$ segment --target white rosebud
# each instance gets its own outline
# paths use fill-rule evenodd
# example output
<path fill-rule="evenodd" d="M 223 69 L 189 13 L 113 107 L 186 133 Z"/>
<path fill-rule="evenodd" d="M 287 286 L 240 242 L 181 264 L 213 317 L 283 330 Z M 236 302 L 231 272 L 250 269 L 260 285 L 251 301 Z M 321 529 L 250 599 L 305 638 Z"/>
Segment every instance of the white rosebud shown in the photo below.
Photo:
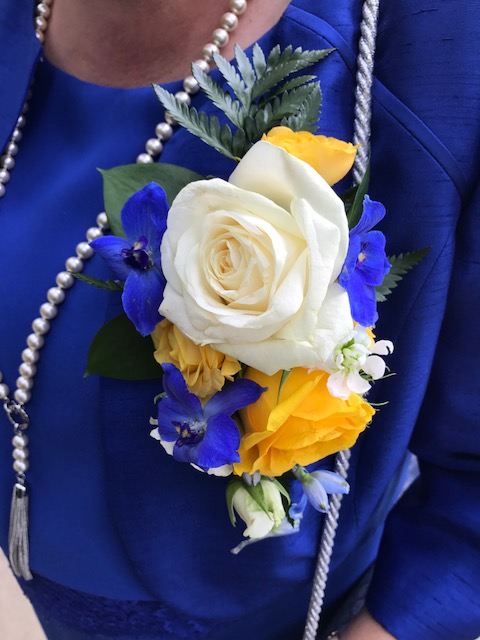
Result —
<path fill-rule="evenodd" d="M 232 506 L 247 526 L 243 535 L 252 539 L 260 539 L 272 533 L 282 522 L 286 516 L 285 509 L 283 505 L 281 493 L 275 482 L 263 477 L 255 487 L 247 487 L 239 483 L 237 489 L 233 495 L 232 500 Z M 263 501 L 262 507 L 258 502 Z"/>

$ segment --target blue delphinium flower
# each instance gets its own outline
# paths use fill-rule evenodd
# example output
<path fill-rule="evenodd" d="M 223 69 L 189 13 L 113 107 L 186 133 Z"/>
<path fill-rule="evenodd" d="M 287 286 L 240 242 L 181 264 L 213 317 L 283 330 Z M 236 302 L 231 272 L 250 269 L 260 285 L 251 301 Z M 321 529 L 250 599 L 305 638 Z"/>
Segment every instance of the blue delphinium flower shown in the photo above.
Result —
<path fill-rule="evenodd" d="M 309 503 L 318 511 L 323 513 L 327 512 L 329 507 L 328 494 L 347 494 L 349 491 L 349 486 L 345 479 L 339 474 L 325 470 L 318 470 L 310 473 L 301 467 L 298 467 L 293 471 L 297 479 L 293 482 L 292 491 L 294 495 L 298 495 L 299 487 L 301 487 Z M 299 506 L 304 506 L 305 502 L 301 500 L 296 499 Z"/>
<path fill-rule="evenodd" d="M 350 231 L 348 252 L 338 280 L 339 283 L 348 293 L 353 320 L 365 327 L 373 326 L 378 318 L 378 314 L 376 308 L 375 287 L 381 285 L 391 266 L 388 261 L 385 252 L 385 237 L 383 233 L 372 228 L 385 216 L 385 209 L 382 204 L 371 200 L 369 196 L 365 196 L 363 204 L 363 213 L 357 225 Z"/>
<path fill-rule="evenodd" d="M 256 383 L 243 378 L 226 384 L 222 390 L 213 395 L 203 407 L 198 397 L 189 392 L 185 381 L 181 373 L 173 364 L 166 363 L 162 364 L 164 370 L 163 383 L 166 396 L 160 400 L 158 411 L 158 435 L 163 443 L 173 443 L 172 455 L 176 460 L 193 464 L 206 471 L 241 461 L 237 450 L 240 444 L 240 434 L 236 423 L 230 416 L 238 410 L 255 402 L 265 390 Z"/>
<path fill-rule="evenodd" d="M 162 301 L 165 281 L 161 268 L 160 253 L 160 245 L 166 226 L 166 221 L 169 208 L 164 190 L 158 185 L 152 182 L 130 197 L 125 204 L 121 213 L 121 221 L 127 239 L 115 236 L 105 236 L 90 242 L 91 246 L 110 266 L 119 280 L 125 282 L 122 298 L 122 303 L 126 314 L 134 324 L 138 332 L 145 336 L 152 332 L 156 325 L 161 319 L 158 309 Z"/>
<path fill-rule="evenodd" d="M 303 490 L 302 484 L 300 480 L 294 480 L 290 488 L 291 504 L 289 508 L 289 516 L 291 520 L 299 526 L 304 515 L 304 512 L 308 502 L 307 496 Z"/>

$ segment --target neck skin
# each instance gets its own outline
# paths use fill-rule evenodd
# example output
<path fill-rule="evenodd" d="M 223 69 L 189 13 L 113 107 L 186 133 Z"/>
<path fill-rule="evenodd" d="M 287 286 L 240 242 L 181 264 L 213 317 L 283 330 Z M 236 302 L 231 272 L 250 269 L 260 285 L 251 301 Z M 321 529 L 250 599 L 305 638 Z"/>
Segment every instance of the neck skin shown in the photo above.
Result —
<path fill-rule="evenodd" d="M 45 55 L 56 66 L 79 79 L 96 84 L 123 88 L 143 86 L 153 83 L 165 83 L 188 75 L 191 61 L 200 58 L 203 45 L 210 41 L 213 29 L 220 27 L 220 18 L 228 9 L 228 0 L 121 0 L 54 0 L 45 41 Z M 247 11 L 239 19 L 239 26 L 231 35 L 229 44 L 220 51 L 227 58 L 233 57 L 233 47 L 236 42 L 243 48 L 249 46 L 277 22 L 289 4 L 289 0 L 249 0 Z"/>

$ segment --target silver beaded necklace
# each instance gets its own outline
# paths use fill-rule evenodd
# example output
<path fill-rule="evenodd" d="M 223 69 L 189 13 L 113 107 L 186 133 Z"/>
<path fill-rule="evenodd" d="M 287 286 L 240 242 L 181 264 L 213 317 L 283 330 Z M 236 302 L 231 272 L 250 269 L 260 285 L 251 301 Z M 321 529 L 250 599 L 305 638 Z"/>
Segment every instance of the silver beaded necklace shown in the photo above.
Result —
<path fill-rule="evenodd" d="M 30 421 L 25 407 L 30 400 L 40 354 L 52 321 L 58 314 L 59 306 L 65 299 L 67 291 L 73 286 L 75 279 L 72 274 L 82 271 L 84 264 L 94 254 L 89 242 L 102 235 L 108 228 L 107 215 L 103 211 L 97 215 L 96 224 L 86 230 L 86 239 L 77 244 L 75 254 L 66 260 L 65 269 L 55 276 L 55 285 L 47 290 L 47 301 L 40 305 L 39 316 L 32 321 L 32 331 L 27 338 L 15 390 L 12 396 L 0 370 L 0 400 L 13 427 L 13 467 L 16 477 L 12 497 L 9 534 L 9 556 L 12 569 L 17 576 L 29 580 L 33 578 L 29 565 L 28 520 L 28 495 L 26 475 L 29 466 L 28 457 L 28 439 L 25 433 Z M 222 15 L 219 28 L 213 31 L 211 41 L 204 45 L 200 58 L 194 62 L 206 72 L 210 71 L 214 54 L 219 52 L 229 42 L 229 34 L 238 27 L 238 18 L 247 10 L 247 0 L 229 0 L 227 12 Z M 21 139 L 28 109 L 29 94 L 16 123 L 13 133 L 0 160 L 0 198 L 5 195 L 6 187 L 15 164 L 15 157 L 18 151 L 18 143 Z M 164 121 L 158 123 L 155 128 L 155 136 L 145 142 L 145 150 L 136 157 L 136 163 L 152 163 L 161 155 L 164 145 L 173 135 L 175 122 L 166 112 Z M 40 43 L 44 43 L 53 0 L 43 0 L 36 5 L 35 20 L 35 34 Z M 183 79 L 183 89 L 174 95 L 177 99 L 189 105 L 192 97 L 200 89 L 193 75 L 189 75 Z"/>

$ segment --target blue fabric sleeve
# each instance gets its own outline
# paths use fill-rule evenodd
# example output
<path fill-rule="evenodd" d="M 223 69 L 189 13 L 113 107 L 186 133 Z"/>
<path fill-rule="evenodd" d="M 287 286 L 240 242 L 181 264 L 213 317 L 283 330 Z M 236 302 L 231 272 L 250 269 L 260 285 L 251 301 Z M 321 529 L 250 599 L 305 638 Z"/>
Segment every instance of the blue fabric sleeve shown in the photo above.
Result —
<path fill-rule="evenodd" d="M 478 319 L 480 315 L 480 246 L 478 239 L 480 216 L 480 188 L 479 187 L 463 217 L 456 237 L 456 256 L 449 293 L 448 303 L 425 401 L 410 447 L 420 458 L 421 476 L 405 495 L 388 519 L 367 604 L 373 616 L 400 640 L 472 640 L 480 635 L 480 438 L 480 383 Z"/>
<path fill-rule="evenodd" d="M 480 108 L 478 65 L 479 53 L 478 38 L 474 37 L 480 18 L 480 6 L 476 3 L 427 1 L 420 4 L 407 1 L 400 4 L 404 19 L 396 19 L 394 3 L 388 3 L 380 24 L 377 72 L 380 78 L 444 143 L 467 177 L 469 188 L 454 236 L 455 252 L 445 313 L 425 398 L 410 445 L 411 450 L 419 457 L 421 476 L 404 496 L 388 518 L 367 603 L 370 613 L 399 640 L 470 640 L 480 636 L 480 437 L 480 361 L 479 357 L 480 277 L 480 211 L 479 168 Z M 435 185 L 427 184 L 433 202 L 436 196 Z M 410 10 L 410 21 L 406 23 L 405 16 Z"/>

